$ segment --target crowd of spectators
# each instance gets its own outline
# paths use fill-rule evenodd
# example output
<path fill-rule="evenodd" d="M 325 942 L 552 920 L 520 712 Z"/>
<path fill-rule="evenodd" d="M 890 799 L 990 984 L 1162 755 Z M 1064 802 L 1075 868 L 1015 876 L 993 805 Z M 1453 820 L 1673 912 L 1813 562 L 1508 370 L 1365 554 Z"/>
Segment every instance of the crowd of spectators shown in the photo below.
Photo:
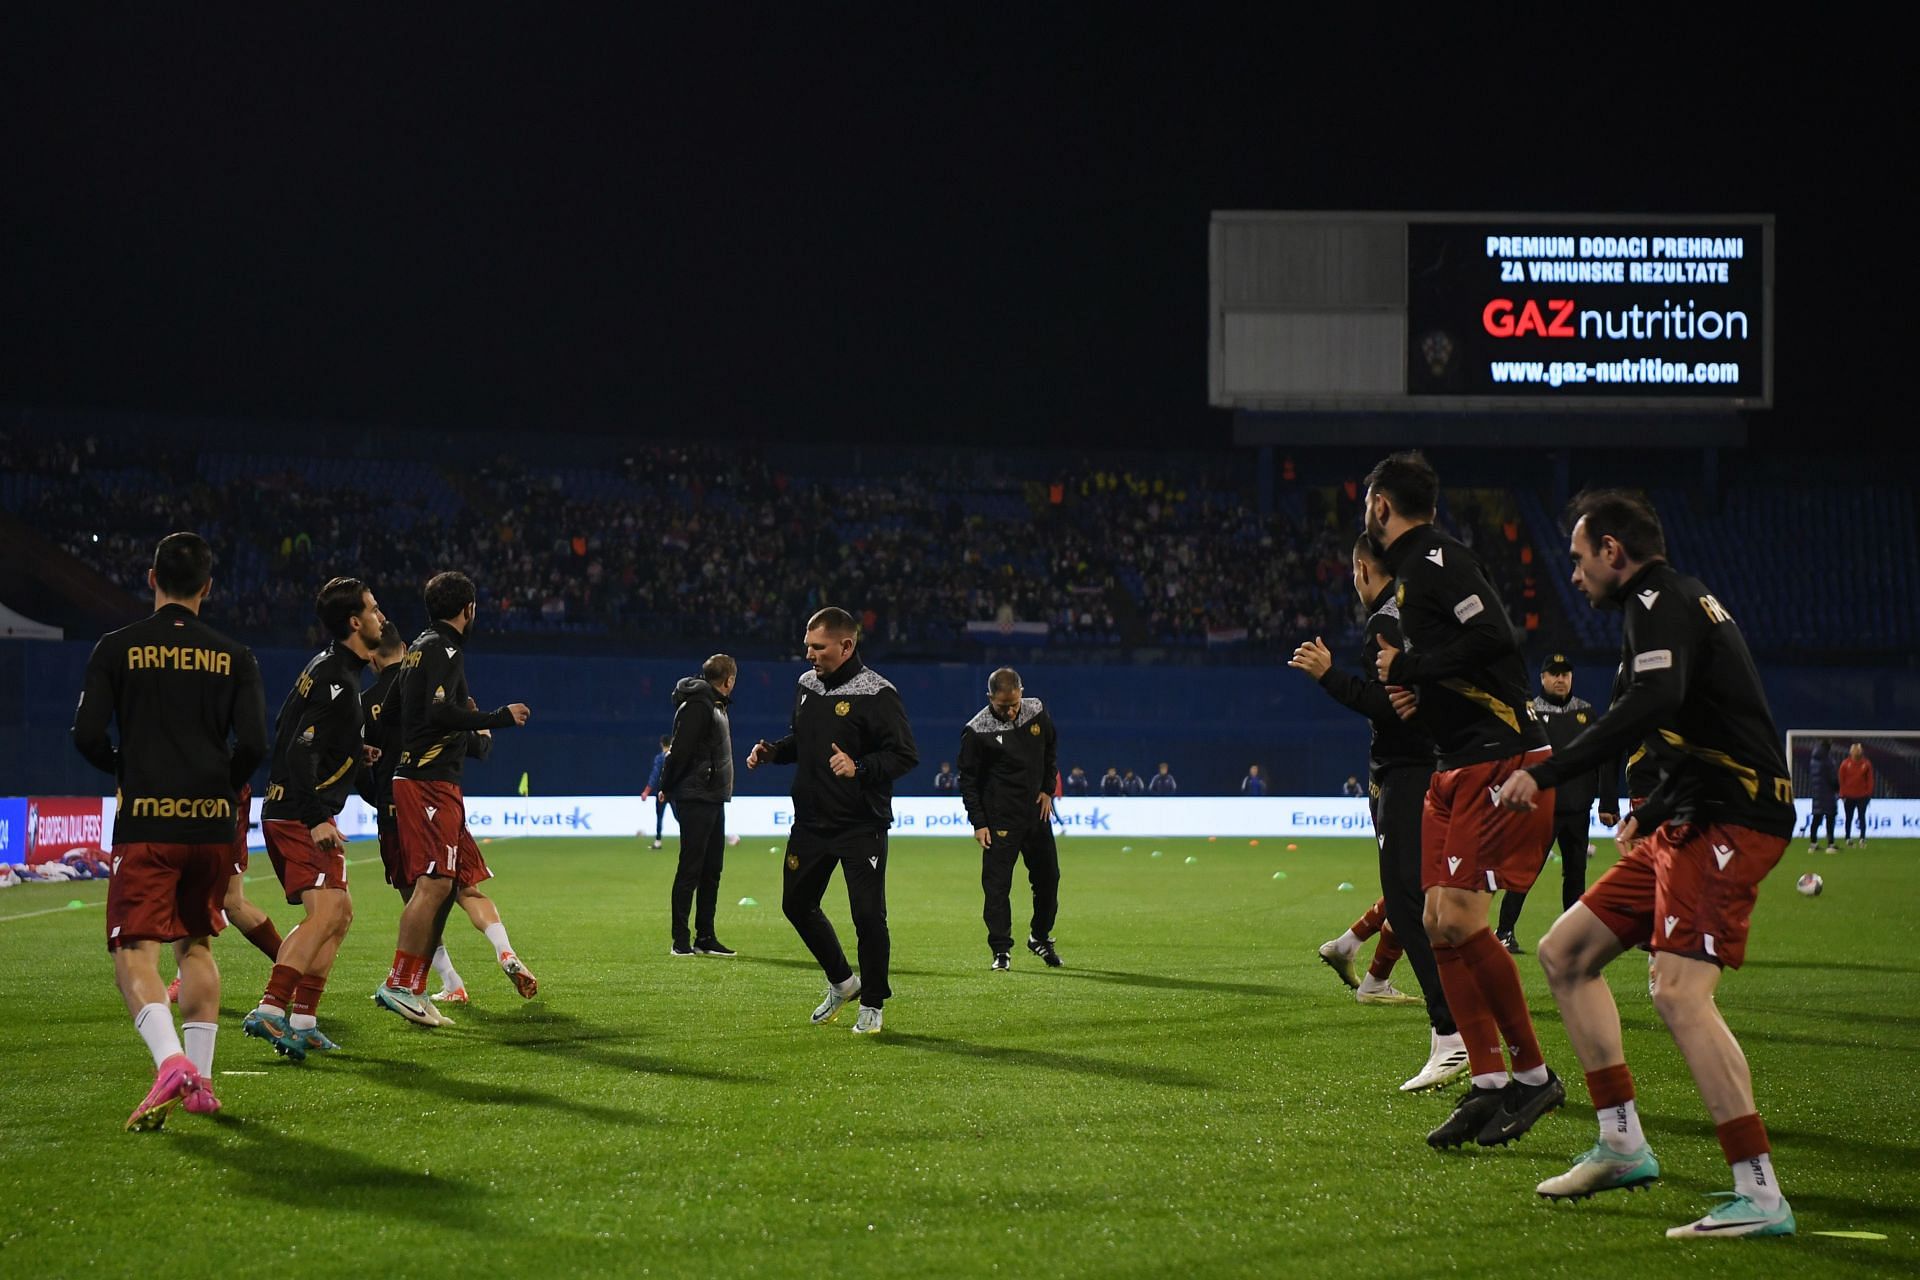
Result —
<path fill-rule="evenodd" d="M 1360 514 L 1355 487 L 1288 487 L 1257 511 L 1249 479 L 1171 464 L 1150 471 L 1027 463 L 1014 454 L 984 472 L 977 458 L 930 449 L 882 478 L 792 474 L 754 452 L 660 446 L 634 450 L 600 468 L 542 466 L 523 456 L 496 455 L 459 472 L 416 464 L 248 457 L 115 447 L 110 464 L 93 440 L 0 441 L 0 498 L 7 510 L 139 599 L 154 539 L 179 527 L 205 532 L 222 558 L 209 616 L 257 640 L 316 639 L 310 601 L 321 578 L 354 572 L 401 610 L 432 571 L 457 566 L 475 577 L 489 629 L 775 644 L 791 638 L 796 619 L 829 602 L 859 607 L 870 640 L 899 652 L 966 654 L 969 623 L 1041 624 L 1052 648 L 1247 648 L 1282 658 L 1305 634 L 1351 643 L 1358 623 L 1347 559 Z"/>

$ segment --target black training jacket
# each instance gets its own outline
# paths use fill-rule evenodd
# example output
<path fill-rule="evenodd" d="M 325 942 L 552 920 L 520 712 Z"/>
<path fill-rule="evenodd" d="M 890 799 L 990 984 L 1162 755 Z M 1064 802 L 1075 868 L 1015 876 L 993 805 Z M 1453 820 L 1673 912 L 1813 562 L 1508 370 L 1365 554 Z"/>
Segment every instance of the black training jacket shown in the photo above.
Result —
<path fill-rule="evenodd" d="M 90 656 L 72 730 L 73 743 L 86 760 L 117 779 L 118 793 L 112 837 L 116 843 L 232 843 L 238 793 L 268 752 L 262 681 L 251 651 L 202 622 L 192 610 L 170 603 L 147 618 L 102 637 Z M 118 728 L 118 745 L 108 734 L 110 723 Z"/>
<path fill-rule="evenodd" d="M 886 828 L 892 824 L 892 785 L 918 763 L 917 749 L 898 689 L 877 673 L 865 668 L 856 653 L 825 680 L 809 669 L 799 680 L 789 734 L 772 744 L 772 762 L 797 764 L 792 790 L 795 825 L 824 835 Z M 856 761 L 857 777 L 844 779 L 832 772 L 830 760 L 835 745 Z"/>

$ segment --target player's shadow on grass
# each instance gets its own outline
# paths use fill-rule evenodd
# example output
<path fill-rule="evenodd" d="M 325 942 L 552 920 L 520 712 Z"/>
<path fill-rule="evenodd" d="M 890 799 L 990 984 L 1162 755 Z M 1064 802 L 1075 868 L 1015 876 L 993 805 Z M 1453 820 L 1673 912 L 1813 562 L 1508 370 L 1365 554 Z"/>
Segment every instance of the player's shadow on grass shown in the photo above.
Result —
<path fill-rule="evenodd" d="M 1298 991 L 1274 985 L 1186 978 L 1169 975 L 1068 967 L 1061 970 L 1056 976 L 1156 989 L 1235 995 L 1248 995 L 1272 997 L 1298 995 Z"/>
<path fill-rule="evenodd" d="M 335 1060 L 339 1067 L 368 1067 L 380 1083 L 403 1086 L 440 1098 L 475 1105 L 496 1105 L 547 1109 L 611 1125 L 630 1127 L 658 1127 L 662 1121 L 639 1112 L 578 1101 L 561 1095 L 486 1081 L 463 1079 L 445 1074 L 416 1061 L 404 1061 L 358 1054 Z"/>
<path fill-rule="evenodd" d="M 1185 1089 L 1206 1089 L 1215 1087 L 1215 1081 L 1184 1070 L 1147 1064 L 1120 1062 L 1064 1052 L 987 1044 L 919 1033 L 886 1032 L 883 1041 L 913 1049 L 951 1054 L 975 1061 L 988 1061 L 1024 1069 L 1035 1068 L 1072 1074 L 1097 1076 L 1137 1083 Z"/>
<path fill-rule="evenodd" d="M 691 1062 L 655 1056 L 620 1047 L 617 1042 L 624 1033 L 585 1022 L 569 1014 L 551 1010 L 496 1020 L 502 1031 L 488 1036 L 490 1044 L 587 1062 L 617 1070 L 725 1084 L 766 1084 L 767 1077 L 699 1065 Z M 477 1023 L 496 1023 L 495 1019 L 470 1008 L 464 1012 Z"/>
<path fill-rule="evenodd" d="M 257 1122 L 223 1115 L 213 1120 L 218 1132 L 181 1132 L 175 1140 L 203 1163 L 225 1165 L 239 1175 L 232 1190 L 238 1194 L 268 1199 L 304 1212 L 323 1204 L 328 1212 L 365 1212 L 417 1223 L 422 1213 L 431 1212 L 437 1221 L 470 1231 L 485 1230 L 490 1219 L 484 1208 L 487 1192 L 466 1181 L 386 1164 L 349 1149 L 327 1145 Z"/>

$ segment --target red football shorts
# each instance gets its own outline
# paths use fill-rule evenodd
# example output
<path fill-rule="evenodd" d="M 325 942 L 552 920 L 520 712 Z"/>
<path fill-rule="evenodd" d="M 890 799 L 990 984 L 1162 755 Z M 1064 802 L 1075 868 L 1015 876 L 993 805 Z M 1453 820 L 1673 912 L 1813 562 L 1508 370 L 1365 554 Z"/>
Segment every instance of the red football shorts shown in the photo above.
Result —
<path fill-rule="evenodd" d="M 348 889 L 348 882 L 345 846 L 332 850 L 321 850 L 313 841 L 311 832 L 304 822 L 296 820 L 263 820 L 262 826 L 270 859 L 290 904 L 299 905 L 305 892 L 318 889 Z"/>
<path fill-rule="evenodd" d="M 171 942 L 183 939 L 215 936 L 226 926 L 223 903 L 232 873 L 229 844 L 121 843 L 114 847 L 106 910 L 108 951 L 139 941 Z"/>
<path fill-rule="evenodd" d="M 1639 842 L 1585 892 L 1580 901 L 1627 946 L 1647 945 L 1654 952 L 1668 952 L 1709 960 L 1735 970 L 1741 966 L 1759 884 L 1782 857 L 1789 839 L 1732 825 L 1663 826 Z"/>
<path fill-rule="evenodd" d="M 393 780 L 395 819 L 400 838 L 400 879 L 395 886 L 406 892 L 422 877 L 453 879 L 457 886 L 469 887 L 490 878 L 492 874 L 465 825 L 463 796 L 457 784 L 397 778 Z"/>
<path fill-rule="evenodd" d="M 1490 892 L 1497 890 L 1524 892 L 1532 886 L 1544 863 L 1542 851 L 1552 844 L 1554 793 L 1550 788 L 1538 793 L 1533 811 L 1524 812 L 1500 808 L 1493 803 L 1493 794 L 1517 769 L 1547 760 L 1550 748 L 1541 748 L 1521 755 L 1433 773 L 1422 813 L 1422 888 L 1445 887 Z"/>

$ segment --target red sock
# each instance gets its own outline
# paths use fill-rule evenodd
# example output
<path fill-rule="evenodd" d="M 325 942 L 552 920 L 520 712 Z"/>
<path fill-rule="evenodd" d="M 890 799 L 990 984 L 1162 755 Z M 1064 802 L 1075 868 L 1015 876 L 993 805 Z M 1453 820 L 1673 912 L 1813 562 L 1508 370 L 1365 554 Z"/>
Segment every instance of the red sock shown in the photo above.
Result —
<path fill-rule="evenodd" d="M 1433 947 L 1441 984 L 1451 1013 L 1468 1054 L 1470 1070 L 1473 1075 L 1505 1074 L 1506 1062 L 1500 1046 L 1498 1028 L 1469 969 L 1460 948 L 1434 939 Z"/>
<path fill-rule="evenodd" d="M 309 975 L 302 975 L 295 989 L 293 1006 L 290 1012 L 307 1015 L 314 1015 L 326 984 L 325 976 Z"/>
<path fill-rule="evenodd" d="M 430 956 L 414 956 L 410 958 L 410 966 L 408 974 L 409 990 L 417 996 L 425 993 L 430 965 Z"/>
<path fill-rule="evenodd" d="M 1737 1165 L 1770 1153 L 1770 1143 L 1762 1119 L 1756 1113 L 1739 1117 L 1716 1126 L 1716 1133 L 1729 1165 Z"/>
<path fill-rule="evenodd" d="M 1368 973 L 1376 981 L 1386 981 L 1404 951 L 1398 943 L 1390 924 L 1383 924 Z"/>
<path fill-rule="evenodd" d="M 1585 1072 L 1587 1087 L 1595 1110 L 1603 1110 L 1619 1107 L 1636 1100 L 1631 1074 L 1625 1063 Z"/>
<path fill-rule="evenodd" d="M 1534 1030 L 1515 961 L 1489 928 L 1483 928 L 1459 947 L 1468 968 L 1507 1044 L 1515 1074 L 1545 1065 L 1544 1057 Z"/>
<path fill-rule="evenodd" d="M 1351 927 L 1351 932 L 1362 942 L 1379 932 L 1385 923 L 1385 905 L 1383 897 L 1366 911 Z"/>
<path fill-rule="evenodd" d="M 271 919 L 267 919 L 253 929 L 244 933 L 245 937 L 271 961 L 275 961 L 282 944 L 282 939 Z"/>
<path fill-rule="evenodd" d="M 268 984 L 262 998 L 262 1003 L 285 1011 L 289 1005 L 302 975 L 297 969 L 275 963 L 271 971 Z"/>
<path fill-rule="evenodd" d="M 410 980 L 411 962 L 419 958 L 397 948 L 386 984 L 389 988 L 400 990 L 410 989 Z"/>

